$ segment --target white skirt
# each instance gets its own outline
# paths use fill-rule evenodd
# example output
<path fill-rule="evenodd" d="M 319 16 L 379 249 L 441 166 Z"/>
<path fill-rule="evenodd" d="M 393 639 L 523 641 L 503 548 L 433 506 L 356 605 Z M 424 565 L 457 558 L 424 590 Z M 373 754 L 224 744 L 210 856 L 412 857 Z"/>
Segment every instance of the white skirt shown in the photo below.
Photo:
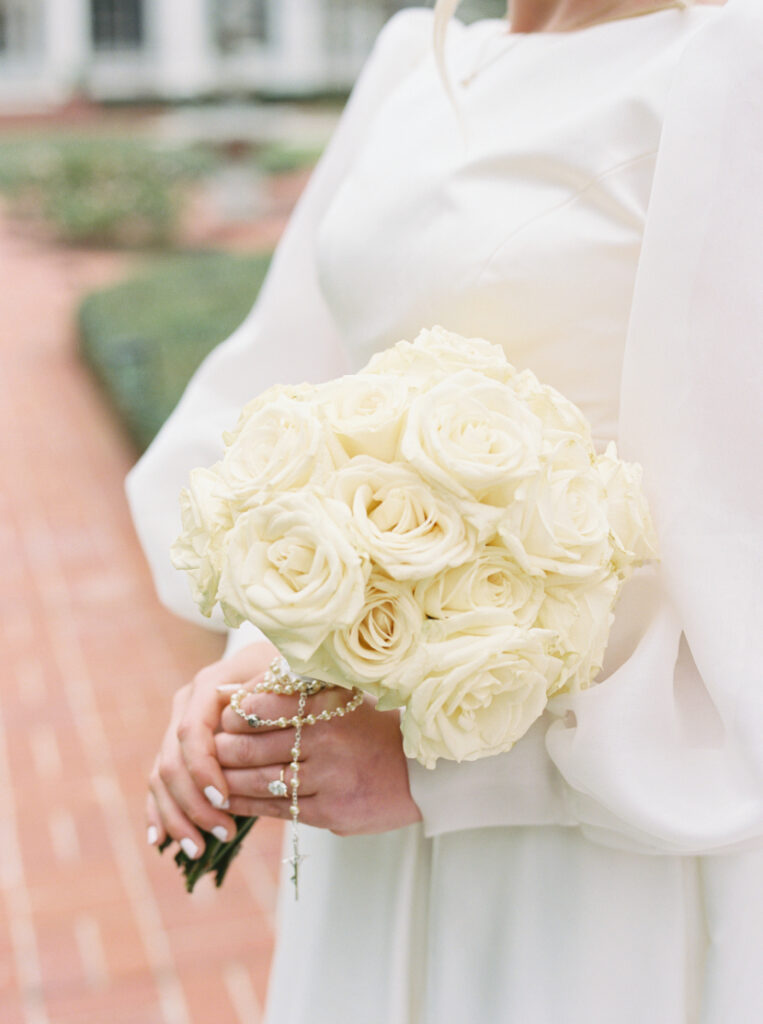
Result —
<path fill-rule="evenodd" d="M 419 825 L 380 835 L 345 838 L 302 826 L 302 845 L 309 856 L 302 868 L 298 903 L 286 878 L 281 890 L 279 936 L 271 978 L 266 1019 L 269 1024 L 516 1024 L 758 1024 L 763 1018 L 762 971 L 763 851 L 702 858 L 635 854 L 593 844 L 575 828 L 537 827 L 471 829 L 426 840 Z"/>

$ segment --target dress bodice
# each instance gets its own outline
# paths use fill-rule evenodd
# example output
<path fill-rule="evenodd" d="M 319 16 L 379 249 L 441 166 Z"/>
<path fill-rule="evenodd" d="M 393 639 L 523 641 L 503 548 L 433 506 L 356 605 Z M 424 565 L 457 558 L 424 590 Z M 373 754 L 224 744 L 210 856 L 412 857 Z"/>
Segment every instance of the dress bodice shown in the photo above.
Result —
<path fill-rule="evenodd" d="M 447 58 L 460 113 L 450 103 L 430 52 L 398 83 L 379 111 L 319 227 L 316 259 L 321 286 L 345 342 L 350 370 L 357 370 L 375 351 L 436 322 L 467 336 L 480 335 L 503 346 L 511 363 L 530 368 L 584 409 L 599 440 L 617 437 L 619 384 L 627 325 L 665 105 L 684 35 L 719 9 L 704 6 L 688 13 L 671 10 L 628 22 L 629 46 L 616 45 L 624 23 L 607 23 L 574 33 L 509 34 L 504 20 L 490 19 L 467 26 L 455 22 Z"/>

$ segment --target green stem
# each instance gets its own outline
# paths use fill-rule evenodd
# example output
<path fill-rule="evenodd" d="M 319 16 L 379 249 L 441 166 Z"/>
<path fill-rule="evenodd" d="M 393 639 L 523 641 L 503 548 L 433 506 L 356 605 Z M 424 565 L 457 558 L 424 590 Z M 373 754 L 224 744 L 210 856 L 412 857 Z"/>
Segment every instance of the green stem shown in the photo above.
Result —
<path fill-rule="evenodd" d="M 181 849 L 176 852 L 174 860 L 184 875 L 187 892 L 192 892 L 199 879 L 208 873 L 214 873 L 216 886 L 221 886 L 230 864 L 239 851 L 243 840 L 256 821 L 256 817 L 234 816 L 237 831 L 233 839 L 222 842 L 210 833 L 202 831 L 204 843 L 204 851 L 199 858 L 191 859 Z M 168 835 L 158 848 L 162 854 L 174 841 Z"/>

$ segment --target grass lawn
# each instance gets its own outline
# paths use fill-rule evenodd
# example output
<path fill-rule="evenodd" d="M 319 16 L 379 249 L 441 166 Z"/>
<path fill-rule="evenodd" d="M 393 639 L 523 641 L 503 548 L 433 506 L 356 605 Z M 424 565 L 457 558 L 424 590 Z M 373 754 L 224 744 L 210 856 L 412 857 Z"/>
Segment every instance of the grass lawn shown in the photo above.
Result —
<path fill-rule="evenodd" d="M 115 410 L 140 451 L 146 448 L 178 401 L 190 377 L 206 355 L 241 323 L 254 303 L 269 263 L 269 255 L 237 256 L 216 252 L 170 255 L 154 261 L 129 280 L 86 297 L 79 310 L 81 352 L 105 390 Z"/>

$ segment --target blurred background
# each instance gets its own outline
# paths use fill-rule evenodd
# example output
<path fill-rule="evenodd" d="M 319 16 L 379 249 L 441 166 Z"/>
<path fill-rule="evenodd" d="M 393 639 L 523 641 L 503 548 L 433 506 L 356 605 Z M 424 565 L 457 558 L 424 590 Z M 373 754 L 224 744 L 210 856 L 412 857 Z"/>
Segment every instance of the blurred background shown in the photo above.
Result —
<path fill-rule="evenodd" d="M 172 692 L 222 651 L 222 637 L 176 620 L 157 604 L 122 497 L 124 475 L 169 414 L 199 361 L 240 323 L 252 305 L 281 232 L 382 24 L 405 4 L 391 0 L 0 0 L 0 532 L 2 673 L 0 677 L 0 1023 L 16 1024 L 259 1024 L 273 940 L 281 825 L 260 820 L 220 891 L 205 881 L 188 897 L 168 853 L 162 858 L 145 844 L 144 791 Z M 464 0 L 459 18 L 501 17 L 504 0 Z"/>

